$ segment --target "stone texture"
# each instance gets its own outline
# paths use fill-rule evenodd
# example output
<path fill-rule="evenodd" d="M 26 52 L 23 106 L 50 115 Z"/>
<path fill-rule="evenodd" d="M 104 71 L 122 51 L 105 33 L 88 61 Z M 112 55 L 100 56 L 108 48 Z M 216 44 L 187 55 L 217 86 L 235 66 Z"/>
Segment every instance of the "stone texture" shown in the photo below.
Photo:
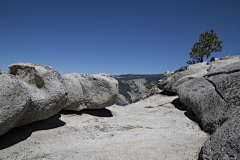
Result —
<path fill-rule="evenodd" d="M 205 78 L 215 86 L 216 90 L 216 92 L 230 105 L 232 105 L 239 106 L 240 104 L 240 62 L 236 62 L 229 65 L 225 66 L 210 73 L 204 76 Z"/>
<path fill-rule="evenodd" d="M 181 102 L 191 109 L 197 117 L 204 130 L 212 134 L 213 134 L 204 145 L 199 158 L 202 159 L 239 159 L 240 147 L 239 142 L 240 136 L 239 132 L 240 98 L 240 61 L 238 60 L 239 56 L 235 56 L 233 57 L 227 57 L 216 61 L 210 62 L 213 64 L 213 62 L 221 62 L 221 63 L 214 63 L 217 64 L 210 67 L 216 67 L 208 73 L 200 77 L 196 77 L 193 79 L 180 84 L 175 89 L 179 97 Z"/>
<path fill-rule="evenodd" d="M 29 94 L 31 98 L 31 104 L 28 109 L 24 114 L 20 121 L 19 120 L 17 126 L 24 125 L 36 121 L 48 118 L 54 115 L 63 109 L 65 103 L 67 99 L 66 87 L 61 75 L 55 70 L 52 67 L 44 65 L 39 65 L 31 63 L 17 63 L 8 66 L 10 70 L 9 73 L 13 75 L 17 79 L 23 83 L 27 88 Z"/>
<path fill-rule="evenodd" d="M 34 63 L 17 63 L 8 66 L 10 70 L 6 73 L 0 70 L 1 86 L 0 91 L 1 89 L 0 127 L 1 125 L 0 135 L 5 134 L 10 128 L 17 127 L 48 118 L 56 114 L 62 109 L 79 111 L 85 108 L 90 109 L 100 109 L 114 104 L 117 98 L 118 92 L 118 82 L 110 76 L 102 73 L 91 75 L 73 73 L 62 76 L 50 66 L 33 64 Z"/>
<path fill-rule="evenodd" d="M 66 89 L 68 94 L 68 98 L 67 102 L 64 107 L 64 110 L 72 110 L 79 111 L 85 108 L 87 108 L 87 106 L 83 104 L 83 92 L 81 84 L 79 81 L 79 74 L 77 73 L 69 73 L 71 74 L 66 74 L 62 76 L 64 80 L 66 85 Z"/>
<path fill-rule="evenodd" d="M 209 67 L 207 64 L 207 62 L 202 62 L 204 63 L 200 63 L 187 66 L 181 67 L 180 69 L 175 71 L 174 73 L 166 74 L 165 75 L 162 81 L 158 84 L 158 88 L 161 89 L 172 92 L 176 92 L 176 90 L 175 90 L 177 86 L 185 82 L 195 78 L 198 77 L 200 77 L 206 74 Z"/>
<path fill-rule="evenodd" d="M 15 127 L 18 122 L 23 116 L 23 115 L 29 107 L 31 101 L 30 100 L 30 96 L 28 92 L 28 90 L 21 82 L 14 78 L 14 76 L 8 74 L 1 71 L 0 72 L 0 122 L 0 135 L 1 135 L 5 133 L 12 128 Z"/>
<path fill-rule="evenodd" d="M 0 159 L 6 160 L 21 159 L 38 159 L 42 160 L 46 159 L 71 160 L 81 159 L 85 160 L 121 160 L 134 159 L 132 160 L 143 159 L 147 160 L 156 159 L 181 159 L 196 160 L 200 151 L 201 147 L 209 136 L 201 130 L 197 124 L 186 116 L 188 112 L 184 110 L 179 110 L 172 101 L 178 96 L 171 96 L 155 95 L 144 100 L 125 106 L 120 106 L 114 105 L 101 110 L 83 110 L 79 112 L 68 111 L 60 112 L 59 116 L 29 125 L 27 128 L 16 130 L 10 134 L 0 137 L 0 144 L 6 145 L 12 139 L 22 136 L 26 140 L 19 141 L 10 147 L 6 147 L 0 150 Z M 49 129 L 42 129 L 47 125 Z M 65 125 L 58 126 L 59 122 Z M 31 133 L 27 137 L 25 133 Z"/>
<path fill-rule="evenodd" d="M 156 85 L 154 86 L 149 90 L 147 92 L 142 98 L 143 99 L 145 99 L 151 96 L 156 94 L 160 94 L 162 91 L 163 90 L 160 90 Z"/>
<path fill-rule="evenodd" d="M 67 74 L 62 76 L 66 79 L 65 80 L 67 84 L 68 82 L 69 79 L 69 84 L 68 84 L 67 85 L 69 93 L 69 100 L 65 109 L 68 110 L 74 110 L 78 111 L 85 108 L 88 109 L 100 109 L 113 105 L 116 101 L 118 94 L 118 84 L 117 80 L 107 74 L 101 73 L 91 75 L 72 73 L 74 74 Z M 77 93 L 73 90 L 71 89 L 75 87 L 78 90 Z"/>
<path fill-rule="evenodd" d="M 200 160 L 211 159 L 217 160 L 218 159 L 230 159 L 235 160 L 240 159 L 240 111 L 238 107 L 238 110 L 232 115 L 230 119 L 229 119 L 219 128 L 216 131 L 204 144 L 201 151 L 199 158 Z"/>
<path fill-rule="evenodd" d="M 205 130 L 211 133 L 213 133 L 215 130 L 217 128 L 227 119 L 229 115 L 227 114 L 230 110 L 230 107 L 222 98 L 216 91 L 214 86 L 204 78 L 200 77 L 186 82 L 178 86 L 177 91 L 177 93 L 179 97 L 181 102 L 188 107 L 191 108 L 194 113 L 198 118 L 201 122 Z"/>
<path fill-rule="evenodd" d="M 208 73 L 213 73 L 217 70 L 226 66 L 230 64 L 232 64 L 236 62 L 240 62 L 240 56 L 227 56 L 218 60 L 219 59 L 214 58 L 214 61 L 208 62 L 210 63 L 204 62 L 195 64 L 187 66 L 182 67 L 173 73 L 166 72 L 164 75 L 164 78 L 160 82 L 158 85 L 159 88 L 162 89 L 172 92 L 176 92 L 176 87 L 181 84 L 197 77 L 201 77 Z"/>
<path fill-rule="evenodd" d="M 118 94 L 117 100 L 116 100 L 115 104 L 121 106 L 125 106 L 129 104 L 126 100 L 124 96 L 122 94 Z"/>
<path fill-rule="evenodd" d="M 240 62 L 236 62 L 215 70 L 207 74 L 202 77 L 193 79 L 182 84 L 177 87 L 177 93 L 180 97 L 180 101 L 193 110 L 193 111 L 202 122 L 204 126 L 205 125 L 215 129 L 219 127 L 226 120 L 230 117 L 232 113 L 236 108 L 236 106 L 240 106 L 240 86 L 239 88 L 240 80 Z"/>
<path fill-rule="evenodd" d="M 102 73 L 97 73 L 99 74 L 94 74 L 86 77 L 86 78 L 83 77 L 80 81 L 83 91 L 83 100 L 88 109 L 98 109 L 105 108 L 105 107 L 113 105 L 116 101 L 118 94 L 118 81 L 112 77 L 106 74 Z"/>
<path fill-rule="evenodd" d="M 208 70 L 208 72 L 211 72 L 215 70 L 223 67 L 233 63 L 238 62 L 240 61 L 240 55 L 236 56 L 228 56 L 218 59 L 220 60 L 214 61 L 213 61 L 207 64 L 210 66 Z"/>

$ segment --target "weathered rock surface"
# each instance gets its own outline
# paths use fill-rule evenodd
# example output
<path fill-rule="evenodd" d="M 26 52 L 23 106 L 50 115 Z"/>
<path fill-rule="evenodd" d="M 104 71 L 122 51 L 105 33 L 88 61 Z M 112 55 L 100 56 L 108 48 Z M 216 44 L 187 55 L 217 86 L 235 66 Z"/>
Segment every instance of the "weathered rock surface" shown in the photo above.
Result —
<path fill-rule="evenodd" d="M 119 83 L 119 93 L 123 95 L 124 96 L 126 101 L 130 104 L 139 101 L 145 95 L 146 95 L 149 90 L 158 83 L 159 79 L 161 79 L 163 78 L 163 74 L 158 74 L 140 75 L 136 75 L 128 74 L 130 75 L 126 75 L 112 76 L 117 79 Z"/>
<path fill-rule="evenodd" d="M 83 74 L 77 73 L 69 73 L 71 74 L 67 74 L 63 75 L 67 88 L 68 92 L 68 100 L 65 107 L 63 108 L 66 110 L 72 110 L 79 111 L 83 109 L 100 109 L 113 105 L 116 101 L 118 93 L 118 82 L 112 77 L 106 74 L 101 73 L 90 75 Z"/>
<path fill-rule="evenodd" d="M 213 133 L 215 130 L 217 128 L 226 120 L 229 115 L 227 115 L 228 109 L 229 111 L 229 106 L 216 91 L 214 86 L 204 78 L 202 76 L 201 78 L 197 78 L 186 82 L 178 86 L 177 91 L 178 96 L 179 94 L 180 101 L 186 105 L 188 107 L 190 107 L 195 114 L 199 119 L 205 130 L 211 133 Z"/>
<path fill-rule="evenodd" d="M 240 61 L 240 56 L 226 56 L 228 57 L 221 58 L 218 60 L 207 63 L 208 62 L 204 62 L 191 65 L 182 67 L 174 72 L 174 73 L 167 72 L 164 74 L 164 78 L 162 80 L 158 85 L 159 88 L 168 91 L 172 92 L 176 92 L 176 87 L 181 84 L 197 77 L 201 77 L 206 74 L 209 73 L 213 72 L 213 71 L 224 67 L 230 64 Z"/>
<path fill-rule="evenodd" d="M 121 82 L 129 85 L 130 87 L 130 91 L 126 92 L 130 95 L 131 99 L 131 102 L 135 102 L 141 99 L 146 93 L 147 89 L 145 85 L 144 84 L 146 83 L 146 79 L 142 78 L 138 79 L 126 80 L 127 81 L 122 80 Z"/>
<path fill-rule="evenodd" d="M 199 159 L 203 160 L 208 159 L 231 159 L 235 160 L 240 159 L 240 110 L 238 109 L 221 127 L 217 129 L 213 135 L 205 142 L 203 147 L 202 148 Z"/>
<path fill-rule="evenodd" d="M 100 109 L 113 105 L 116 101 L 118 94 L 118 84 L 117 80 L 110 76 L 106 74 L 102 73 L 97 73 L 97 74 L 81 76 L 83 75 L 80 74 L 79 79 L 79 83 L 80 81 L 83 91 L 83 101 L 84 103 L 87 107 L 87 109 Z"/>
<path fill-rule="evenodd" d="M 192 64 L 194 65 L 185 66 L 177 70 L 173 73 L 165 73 L 164 77 L 160 83 L 158 84 L 158 88 L 161 89 L 163 89 L 167 91 L 174 92 L 175 94 L 176 90 L 176 87 L 181 84 L 192 79 L 197 78 L 195 77 L 200 77 L 206 74 L 209 67 L 207 64 L 207 62 L 202 62 L 204 63 Z"/>
<path fill-rule="evenodd" d="M 55 70 L 49 66 L 33 64 L 34 63 L 17 63 L 8 66 L 10 70 L 6 73 L 0 70 L 0 92 L 0 96 L 1 100 L 0 104 L 0 135 L 6 133 L 9 129 L 31 123 L 35 121 L 46 119 L 56 114 L 62 109 L 79 111 L 85 108 L 90 109 L 100 109 L 114 104 L 117 98 L 118 92 L 118 81 L 106 74 L 100 73 L 89 76 L 89 75 L 73 73 L 62 76 Z"/>
<path fill-rule="evenodd" d="M 240 55 L 236 55 L 238 56 L 228 56 L 218 59 L 220 60 L 214 61 L 213 61 L 207 64 L 210 66 L 208 70 L 208 72 L 212 72 L 213 70 L 218 69 L 233 63 L 238 62 L 240 61 Z"/>
<path fill-rule="evenodd" d="M 124 96 L 122 94 L 118 94 L 117 100 L 116 100 L 115 104 L 121 106 L 125 106 L 129 104 L 126 100 Z"/>
<path fill-rule="evenodd" d="M 79 111 L 87 107 L 83 102 L 83 92 L 81 84 L 79 81 L 79 74 L 77 73 L 69 73 L 71 74 L 66 74 L 62 76 L 64 80 L 66 85 L 66 89 L 68 94 L 68 98 L 67 102 L 64 107 L 64 110 L 72 110 Z"/>
<path fill-rule="evenodd" d="M 66 104 L 67 96 L 65 84 L 61 75 L 55 70 L 52 67 L 44 65 L 39 65 L 31 63 L 17 63 L 8 66 L 10 70 L 9 73 L 15 76 L 15 78 L 22 82 L 27 88 L 29 94 L 31 98 L 31 103 L 29 107 L 24 114 L 21 119 L 18 123 L 17 126 L 28 124 L 32 122 L 48 118 L 54 115 L 63 109 L 65 102 Z"/>
<path fill-rule="evenodd" d="M 163 91 L 161 90 L 160 90 L 156 85 L 154 86 L 149 90 L 148 91 L 142 98 L 143 99 L 145 99 L 151 96 L 157 94 L 159 94 Z"/>
<path fill-rule="evenodd" d="M 218 69 L 212 72 L 207 74 L 203 77 L 193 79 L 182 84 L 177 87 L 177 94 L 179 95 L 180 101 L 193 110 L 193 111 L 202 122 L 204 126 L 209 128 L 205 128 L 211 132 L 214 132 L 216 128 L 217 128 L 232 115 L 232 112 L 235 111 L 236 107 L 240 105 L 240 62 L 236 62 Z"/>
<path fill-rule="evenodd" d="M 186 111 L 177 109 L 178 108 L 173 101 L 177 96 L 154 95 L 149 98 L 127 106 L 120 106 L 114 105 L 101 110 L 84 110 L 80 112 L 71 112 L 65 111 L 58 115 L 43 121 L 36 122 L 32 125 L 27 126 L 23 128 L 19 128 L 12 132 L 0 138 L 0 159 L 57 159 L 61 160 L 66 159 L 114 159 L 118 160 L 127 159 L 189 159 L 193 160 L 197 159 L 201 147 L 209 135 L 203 132 L 195 122 L 188 118 L 190 114 Z M 14 139 L 17 139 L 14 144 Z"/>
<path fill-rule="evenodd" d="M 185 67 L 183 67 L 171 74 L 164 77 L 164 78 L 160 83 L 159 87 L 177 93 L 182 103 L 183 103 L 192 110 L 198 119 L 204 130 L 212 134 L 211 138 L 206 142 L 202 149 L 200 157 L 204 159 L 238 159 L 240 150 L 239 139 L 239 128 L 235 125 L 240 123 L 239 117 L 240 107 L 240 56 L 228 56 L 211 62 L 205 65 L 210 68 L 206 70 L 209 73 L 203 74 L 200 69 L 200 74 L 195 73 L 196 76 L 189 75 L 192 77 L 190 79 L 188 75 L 178 76 L 185 74 L 192 65 Z M 201 63 L 200 65 L 205 63 Z"/>
<path fill-rule="evenodd" d="M 30 100 L 30 96 L 28 92 L 28 90 L 21 82 L 14 78 L 14 76 L 8 74 L 1 71 L 0 72 L 0 122 L 0 135 L 1 135 L 5 133 L 12 128 L 17 126 L 18 122 L 18 121 L 22 119 L 23 115 L 29 107 L 31 101 Z"/>

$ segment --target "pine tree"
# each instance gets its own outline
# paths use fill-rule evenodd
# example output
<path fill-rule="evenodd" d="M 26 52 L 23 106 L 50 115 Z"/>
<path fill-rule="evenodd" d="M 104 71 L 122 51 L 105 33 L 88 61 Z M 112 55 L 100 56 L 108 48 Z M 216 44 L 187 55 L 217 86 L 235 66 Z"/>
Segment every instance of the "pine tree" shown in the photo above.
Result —
<path fill-rule="evenodd" d="M 190 57 L 190 58 L 194 59 L 186 62 L 189 64 L 193 64 L 203 62 L 203 59 L 204 57 L 209 58 L 209 57 L 211 54 L 211 52 L 220 52 L 222 49 L 222 45 L 221 47 L 222 41 L 218 41 L 219 37 L 214 32 L 214 30 L 210 30 L 210 34 L 207 30 L 205 33 L 200 34 L 199 38 L 199 42 L 196 42 L 191 50 L 193 50 L 189 53 Z"/>

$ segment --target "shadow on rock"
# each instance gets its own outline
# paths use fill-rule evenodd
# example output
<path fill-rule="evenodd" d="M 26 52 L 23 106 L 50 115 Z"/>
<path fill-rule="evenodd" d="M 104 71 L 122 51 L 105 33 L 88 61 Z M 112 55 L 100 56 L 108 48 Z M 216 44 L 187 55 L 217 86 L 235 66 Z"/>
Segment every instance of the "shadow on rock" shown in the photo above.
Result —
<path fill-rule="evenodd" d="M 176 108 L 182 111 L 186 111 L 184 112 L 185 113 L 183 114 L 191 120 L 199 124 L 200 128 L 201 126 L 195 115 L 190 108 L 186 107 L 183 103 L 180 102 L 179 98 L 178 98 L 176 99 L 171 102 L 175 107 Z"/>
<path fill-rule="evenodd" d="M 179 98 L 174 99 L 171 103 L 172 104 L 176 107 L 174 108 L 176 108 L 182 111 L 186 111 L 187 109 L 187 107 L 186 109 L 180 101 Z"/>
<path fill-rule="evenodd" d="M 102 117 L 113 117 L 113 116 L 110 110 L 109 110 L 105 108 L 103 109 L 89 110 L 83 110 L 82 113 L 89 114 L 93 116 Z"/>
<path fill-rule="evenodd" d="M 85 109 L 81 111 L 64 110 L 60 111 L 60 114 L 67 114 L 65 115 L 73 114 L 78 115 L 87 114 L 98 117 L 113 117 L 113 116 L 110 110 L 109 110 L 105 108 L 103 109 Z"/>
<path fill-rule="evenodd" d="M 47 119 L 35 122 L 32 123 L 27 125 L 16 128 L 14 128 L 5 134 L 1 136 L 0 137 L 0 150 L 7 148 L 20 142 L 26 139 L 31 136 L 32 132 L 42 130 L 46 130 L 55 128 L 60 127 L 65 125 L 65 122 L 62 121 L 58 118 L 62 117 L 58 114 Z"/>
<path fill-rule="evenodd" d="M 176 96 L 177 94 L 172 92 L 166 91 L 165 90 L 159 93 L 160 94 L 168 96 Z"/>

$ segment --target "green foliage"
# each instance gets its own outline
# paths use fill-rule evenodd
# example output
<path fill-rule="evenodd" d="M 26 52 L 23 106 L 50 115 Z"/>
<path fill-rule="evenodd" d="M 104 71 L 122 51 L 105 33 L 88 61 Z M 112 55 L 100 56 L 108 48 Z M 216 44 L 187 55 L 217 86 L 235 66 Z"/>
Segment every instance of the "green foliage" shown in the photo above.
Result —
<path fill-rule="evenodd" d="M 190 57 L 194 60 L 187 61 L 188 64 L 193 64 L 203 62 L 203 59 L 204 57 L 209 58 L 209 57 L 211 54 L 211 52 L 220 52 L 222 49 L 222 45 L 221 47 L 222 41 L 218 41 L 219 37 L 214 32 L 214 30 L 210 30 L 210 32 L 206 31 L 205 33 L 200 34 L 199 38 L 199 42 L 196 42 L 191 50 L 193 50 L 189 53 Z"/>

